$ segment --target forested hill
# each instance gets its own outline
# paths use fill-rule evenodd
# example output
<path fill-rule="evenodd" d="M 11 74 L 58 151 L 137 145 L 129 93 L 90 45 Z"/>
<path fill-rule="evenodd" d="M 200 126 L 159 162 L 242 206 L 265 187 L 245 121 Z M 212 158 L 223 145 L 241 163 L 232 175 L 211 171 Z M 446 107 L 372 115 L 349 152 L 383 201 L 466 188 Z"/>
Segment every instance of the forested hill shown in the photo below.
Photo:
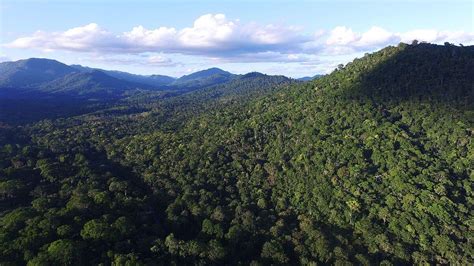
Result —
<path fill-rule="evenodd" d="M 393 47 L 387 48 L 379 52 L 354 61 L 346 66 L 344 71 L 337 72 L 336 78 L 349 82 L 352 89 L 346 90 L 347 95 L 357 96 L 364 95 L 370 97 L 393 101 L 402 101 L 418 99 L 428 102 L 434 100 L 445 102 L 451 101 L 454 105 L 472 109 L 474 101 L 472 77 L 474 76 L 474 47 L 460 47 L 448 44 L 440 46 L 424 43 L 416 45 Z"/>
<path fill-rule="evenodd" d="M 73 68 L 55 60 L 51 60 L 38 58 L 32 58 L 25 60 L 21 60 L 14 62 L 6 62 L 0 63 L 0 87 L 24 87 L 33 86 L 56 79 L 75 72 Z"/>
<path fill-rule="evenodd" d="M 264 79 L 254 82 L 269 86 L 259 94 L 249 85 L 240 99 L 222 87 L 190 93 L 174 98 L 131 98 L 129 104 L 82 116 L 44 121 L 20 128 L 4 128 L 0 158 L 0 260 L 15 264 L 79 264 L 104 263 L 156 265 L 161 264 L 333 264 L 358 265 L 451 264 L 470 265 L 474 263 L 473 237 L 474 233 L 474 168 L 473 47 L 443 46 L 422 43 L 386 48 L 340 67 L 329 75 L 304 83 L 285 82 L 278 88 Z M 231 92 L 239 92 L 246 83 L 244 75 L 239 83 L 226 83 Z"/>
<path fill-rule="evenodd" d="M 196 91 L 200 98 L 193 100 L 194 104 L 201 105 L 211 99 L 220 97 L 209 97 L 213 95 L 233 95 L 240 99 L 247 98 L 249 93 L 255 95 L 265 93 L 274 88 L 294 80 L 281 76 L 270 76 L 258 73 L 251 73 L 244 75 L 237 75 L 217 68 L 213 68 L 196 72 L 177 79 L 161 75 L 138 75 L 124 72 L 99 69 L 75 65 L 69 66 L 51 59 L 29 58 L 31 59 L 0 63 L 0 123 L 19 125 L 38 121 L 45 119 L 65 118 L 90 113 L 120 106 L 126 109 L 145 110 L 144 106 L 151 102 L 153 105 L 162 104 L 162 99 L 184 95 L 189 98 L 194 97 L 192 92 Z M 175 107 L 184 107 L 184 104 L 179 104 Z M 223 93 L 226 87 L 232 88 Z"/>
<path fill-rule="evenodd" d="M 70 74 L 40 86 L 41 91 L 47 93 L 53 93 L 61 95 L 73 97 L 74 96 L 87 95 L 87 97 L 105 98 L 108 100 L 113 99 L 114 97 L 118 98 L 128 91 L 138 90 L 142 88 L 146 89 L 150 89 L 151 86 L 147 86 L 142 84 L 121 80 L 110 76 L 100 71 L 85 72 L 87 73 L 82 72 Z"/>

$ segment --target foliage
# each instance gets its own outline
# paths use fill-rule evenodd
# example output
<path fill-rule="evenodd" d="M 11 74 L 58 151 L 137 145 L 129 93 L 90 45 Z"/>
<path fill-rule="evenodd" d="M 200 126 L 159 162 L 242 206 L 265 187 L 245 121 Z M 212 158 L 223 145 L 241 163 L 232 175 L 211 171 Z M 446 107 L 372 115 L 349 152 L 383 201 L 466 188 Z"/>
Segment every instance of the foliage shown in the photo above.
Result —
<path fill-rule="evenodd" d="M 241 76 L 225 83 L 178 95 L 159 96 L 152 93 L 137 94 L 111 106 L 84 115 L 44 121 L 19 127 L 1 128 L 0 149 L 0 258 L 4 264 L 100 264 L 339 264 L 472 264 L 474 260 L 472 243 L 474 222 L 474 144 L 473 139 L 474 47 L 440 46 L 421 43 L 387 48 L 354 61 L 317 80 L 304 83 L 295 83 L 284 78 L 258 75 Z"/>

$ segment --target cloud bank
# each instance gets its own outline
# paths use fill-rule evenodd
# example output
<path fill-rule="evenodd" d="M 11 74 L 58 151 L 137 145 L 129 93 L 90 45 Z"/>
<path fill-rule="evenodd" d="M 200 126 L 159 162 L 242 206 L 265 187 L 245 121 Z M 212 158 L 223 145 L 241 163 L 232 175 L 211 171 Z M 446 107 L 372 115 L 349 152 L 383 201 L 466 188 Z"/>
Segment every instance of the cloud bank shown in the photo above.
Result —
<path fill-rule="evenodd" d="M 137 55 L 154 53 L 160 55 L 148 58 L 146 62 L 157 65 L 172 66 L 176 65 L 162 54 L 198 55 L 222 62 L 314 62 L 319 56 L 332 55 L 347 55 L 359 52 L 369 51 L 389 45 L 416 40 L 437 43 L 449 42 L 453 43 L 474 44 L 474 33 L 462 31 L 441 31 L 433 29 L 417 29 L 406 32 L 393 32 L 383 28 L 375 26 L 364 32 L 356 32 L 345 26 L 338 26 L 329 30 L 320 30 L 312 34 L 305 33 L 301 27 L 271 24 L 243 23 L 239 19 L 230 20 L 223 14 L 206 14 L 196 19 L 192 26 L 180 29 L 163 26 L 153 29 L 148 29 L 142 26 L 133 27 L 130 31 L 119 33 L 112 32 L 93 23 L 59 32 L 38 31 L 29 36 L 22 37 L 3 45 L 9 48 L 38 49 L 45 51 L 54 51 L 58 50 L 80 52 L 106 54 L 124 54 Z"/>
<path fill-rule="evenodd" d="M 156 52 L 189 54 L 222 56 L 253 52 L 279 51 L 286 52 L 297 48 L 300 43 L 307 41 L 307 37 L 301 34 L 297 27 L 272 25 L 260 25 L 253 23 L 243 24 L 236 20 L 229 20 L 222 14 L 206 14 L 195 20 L 193 26 L 178 30 L 172 27 L 161 27 L 154 29 L 147 29 L 142 26 L 133 27 L 131 31 L 116 34 L 106 30 L 94 23 L 70 29 L 63 32 L 48 32 L 38 31 L 29 36 L 19 38 L 5 45 L 10 48 L 34 48 L 46 50 L 64 50 L 84 52 L 121 53 L 133 53 Z"/>

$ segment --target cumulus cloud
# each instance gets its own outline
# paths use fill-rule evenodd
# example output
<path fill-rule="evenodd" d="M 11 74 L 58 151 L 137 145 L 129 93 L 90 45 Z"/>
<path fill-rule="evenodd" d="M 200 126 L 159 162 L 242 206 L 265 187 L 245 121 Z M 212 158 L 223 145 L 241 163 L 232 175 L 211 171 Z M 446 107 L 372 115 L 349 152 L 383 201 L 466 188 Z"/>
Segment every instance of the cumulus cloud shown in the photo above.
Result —
<path fill-rule="evenodd" d="M 124 48 L 132 52 L 136 49 L 139 51 L 152 49 L 155 48 L 175 45 L 175 40 L 177 32 L 174 28 L 161 27 L 153 30 L 149 30 L 140 25 L 141 26 L 134 27 L 130 32 L 126 32 L 121 35 L 115 37 L 118 42 L 123 42 Z"/>
<path fill-rule="evenodd" d="M 147 64 L 154 66 L 167 67 L 181 66 L 184 64 L 177 62 L 175 62 L 169 58 L 165 57 L 161 55 L 150 55 L 152 56 L 148 56 L 146 60 Z"/>
<path fill-rule="evenodd" d="M 449 42 L 453 43 L 474 44 L 474 33 L 471 33 L 463 31 L 440 31 L 432 29 L 419 29 L 406 32 L 391 32 L 380 27 L 374 26 L 367 31 L 362 33 L 355 32 L 351 29 L 344 26 L 338 26 L 331 31 L 326 41 L 326 46 L 323 50 L 327 53 L 332 54 L 348 54 L 363 51 L 368 51 L 373 49 L 395 44 L 402 42 L 411 43 L 413 40 L 424 41 L 432 43 L 440 43 Z"/>
<path fill-rule="evenodd" d="M 177 62 L 161 54 L 148 54 L 134 55 L 136 54 L 128 55 L 105 54 L 103 55 L 99 55 L 89 58 L 79 58 L 79 60 L 86 62 L 91 62 L 110 65 L 132 65 L 139 66 L 162 67 L 170 67 L 183 66 L 184 64 L 180 62 Z"/>
<path fill-rule="evenodd" d="M 341 46 L 360 47 L 364 48 L 369 47 L 380 45 L 384 45 L 395 42 L 399 41 L 399 39 L 394 32 L 392 33 L 380 27 L 372 27 L 367 31 L 363 33 L 359 33 L 353 32 L 353 30 L 344 26 L 338 26 L 331 31 L 326 43 L 329 46 Z"/>
<path fill-rule="evenodd" d="M 229 21 L 226 18 L 223 14 L 212 15 L 211 13 L 200 17 L 195 21 L 193 27 L 185 28 L 180 31 L 178 35 L 178 40 L 183 47 L 198 48 L 218 48 L 217 46 L 230 40 L 234 37 L 237 26 L 237 22 Z"/>
<path fill-rule="evenodd" d="M 236 55 L 237 56 L 217 57 L 211 58 L 211 60 L 217 63 L 261 63 L 265 62 L 280 63 L 298 63 L 312 61 L 317 60 L 316 55 L 313 55 L 301 53 L 284 53 L 268 51 L 269 52 L 244 53 Z"/>
<path fill-rule="evenodd" d="M 360 38 L 357 42 L 357 46 L 365 47 L 380 46 L 384 46 L 389 44 L 392 43 L 398 42 L 400 40 L 394 34 L 380 27 L 372 27 L 366 32 L 362 34 L 361 34 Z"/>
<path fill-rule="evenodd" d="M 363 32 L 358 32 L 346 26 L 340 26 L 327 30 L 319 30 L 312 34 L 306 34 L 301 27 L 273 24 L 243 23 L 237 19 L 229 19 L 223 14 L 207 14 L 197 18 L 191 26 L 180 29 L 164 26 L 153 29 L 148 29 L 143 26 L 135 26 L 129 31 L 118 33 L 111 32 L 93 23 L 59 32 L 50 32 L 38 31 L 28 36 L 19 38 L 5 45 L 10 48 L 39 49 L 46 51 L 62 50 L 80 52 L 88 52 L 102 54 L 127 54 L 131 55 L 160 54 L 146 59 L 144 63 L 166 66 L 176 65 L 162 54 L 177 54 L 205 56 L 211 60 L 223 62 L 314 62 L 318 56 L 352 54 L 358 52 L 370 51 L 384 46 L 401 42 L 410 42 L 415 39 L 428 42 L 439 43 L 447 42 L 469 44 L 474 44 L 474 33 L 462 31 L 441 31 L 433 29 L 417 29 L 406 32 L 394 32 L 380 27 L 374 26 Z"/>
<path fill-rule="evenodd" d="M 338 46 L 343 45 L 348 45 L 358 40 L 358 35 L 352 31 L 353 30 L 344 26 L 338 26 L 332 30 L 329 36 L 326 41 L 326 44 L 330 46 L 334 45 Z"/>
<path fill-rule="evenodd" d="M 32 36 L 24 37 L 19 38 L 8 44 L 7 47 L 16 48 L 36 48 L 48 51 L 53 50 L 89 51 L 100 50 L 106 48 L 118 49 L 121 44 L 115 39 L 113 34 L 101 28 L 96 23 L 90 23 L 90 24 L 83 26 L 70 29 L 63 32 L 53 32 L 51 33 L 40 31 L 35 32 Z"/>
<path fill-rule="evenodd" d="M 470 44 L 474 44 L 474 33 L 471 33 L 463 31 L 439 31 L 432 29 L 422 29 L 420 30 L 415 30 L 404 33 L 399 34 L 401 41 L 406 42 L 410 42 L 416 39 L 417 40 L 435 43 L 440 43 L 449 42 L 459 44 L 457 43 Z"/>
<path fill-rule="evenodd" d="M 250 52 L 263 52 L 276 50 L 281 51 L 289 51 L 297 48 L 298 44 L 306 38 L 300 33 L 300 28 L 277 25 L 261 25 L 253 23 L 243 24 L 238 20 L 228 20 L 224 14 L 206 14 L 196 19 L 193 25 L 179 30 L 172 27 L 161 27 L 154 29 L 147 29 L 142 26 L 135 26 L 131 31 L 115 34 L 102 28 L 94 23 L 60 32 L 49 32 L 38 31 L 30 36 L 18 38 L 5 46 L 12 48 L 36 48 L 44 50 L 67 50 L 85 52 L 124 53 L 133 53 L 156 52 L 208 55 L 222 55 Z"/>

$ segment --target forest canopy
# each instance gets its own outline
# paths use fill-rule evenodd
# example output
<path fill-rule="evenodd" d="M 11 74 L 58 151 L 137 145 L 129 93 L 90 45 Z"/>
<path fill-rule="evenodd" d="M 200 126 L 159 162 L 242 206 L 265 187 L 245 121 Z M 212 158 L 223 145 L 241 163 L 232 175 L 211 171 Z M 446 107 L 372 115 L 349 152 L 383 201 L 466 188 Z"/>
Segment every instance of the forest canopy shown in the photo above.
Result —
<path fill-rule="evenodd" d="M 142 91 L 115 102 L 91 106 L 66 116 L 19 124 L 4 123 L 0 130 L 0 265 L 57 265 L 105 264 L 128 265 L 237 264 L 353 264 L 357 265 L 444 264 L 474 264 L 474 47 L 461 47 L 449 44 L 443 46 L 424 43 L 409 45 L 401 43 L 364 56 L 320 78 L 305 82 L 253 73 L 182 93 Z"/>

